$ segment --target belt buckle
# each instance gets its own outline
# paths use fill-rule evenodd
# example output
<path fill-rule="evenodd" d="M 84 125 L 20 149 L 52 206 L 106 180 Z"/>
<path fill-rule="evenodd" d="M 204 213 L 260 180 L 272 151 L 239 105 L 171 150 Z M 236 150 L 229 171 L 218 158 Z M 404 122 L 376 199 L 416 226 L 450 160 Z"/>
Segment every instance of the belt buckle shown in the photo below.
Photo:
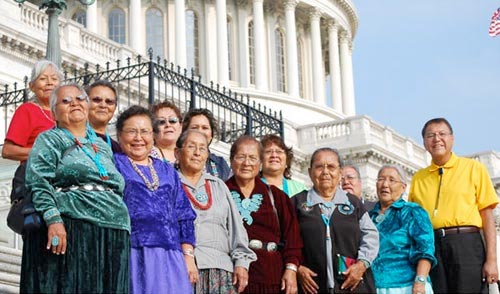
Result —
<path fill-rule="evenodd" d="M 262 241 L 254 239 L 251 239 L 249 243 L 249 247 L 253 248 L 254 249 L 262 249 L 263 245 Z"/>
<path fill-rule="evenodd" d="M 442 238 L 446 236 L 445 230 L 444 228 L 440 228 L 439 230 L 438 228 L 439 236 Z"/>
<path fill-rule="evenodd" d="M 266 247 L 267 251 L 273 252 L 271 251 L 277 251 L 277 247 L 278 247 L 276 243 L 274 242 L 269 242 Z"/>

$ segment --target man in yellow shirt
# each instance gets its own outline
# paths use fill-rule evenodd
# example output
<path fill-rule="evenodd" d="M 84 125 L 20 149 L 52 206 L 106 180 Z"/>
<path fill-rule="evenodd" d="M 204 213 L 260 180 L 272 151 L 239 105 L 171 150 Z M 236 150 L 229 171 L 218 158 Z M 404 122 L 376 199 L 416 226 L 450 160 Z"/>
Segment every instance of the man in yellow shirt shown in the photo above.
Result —
<path fill-rule="evenodd" d="M 435 233 L 435 254 L 439 264 L 431 270 L 430 274 L 433 287 L 435 293 L 488 293 L 487 283 L 495 283 L 498 279 L 498 274 L 496 250 L 496 232 L 493 214 L 493 210 L 499 201 L 487 170 L 484 165 L 474 160 L 456 156 L 452 151 L 454 140 L 453 131 L 449 122 L 443 118 L 430 119 L 424 126 L 422 132 L 425 148 L 432 156 L 432 165 L 418 171 L 413 177 L 408 200 L 420 204 L 429 214 Z M 484 236 L 484 243 L 480 233 L 482 228 Z"/>

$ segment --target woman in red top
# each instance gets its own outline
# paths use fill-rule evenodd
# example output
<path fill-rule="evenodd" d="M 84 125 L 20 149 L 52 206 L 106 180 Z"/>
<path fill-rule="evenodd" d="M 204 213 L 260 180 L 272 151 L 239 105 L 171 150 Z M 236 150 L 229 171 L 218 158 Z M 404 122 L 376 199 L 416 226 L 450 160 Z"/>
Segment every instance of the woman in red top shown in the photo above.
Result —
<path fill-rule="evenodd" d="M 259 170 L 263 157 L 263 149 L 260 143 L 255 138 L 248 136 L 242 136 L 232 144 L 230 152 L 231 165 L 234 175 L 226 183 L 238 208 L 248 234 L 249 246 L 257 255 L 257 260 L 250 265 L 249 272 L 249 283 L 244 293 L 281 293 L 292 294 L 297 292 L 297 286 L 296 273 L 301 257 L 302 242 L 296 217 L 293 206 L 288 196 L 277 187 L 268 185 L 261 181 L 259 175 Z"/>
<path fill-rule="evenodd" d="M 32 99 L 18 107 L 13 116 L 7 132 L 2 151 L 2 157 L 23 162 L 27 159 L 36 138 L 40 133 L 54 127 L 55 121 L 50 110 L 49 102 L 49 98 L 52 92 L 60 83 L 63 77 L 57 65 L 47 60 L 39 60 L 33 67 L 29 84 L 30 89 L 34 94 Z"/>

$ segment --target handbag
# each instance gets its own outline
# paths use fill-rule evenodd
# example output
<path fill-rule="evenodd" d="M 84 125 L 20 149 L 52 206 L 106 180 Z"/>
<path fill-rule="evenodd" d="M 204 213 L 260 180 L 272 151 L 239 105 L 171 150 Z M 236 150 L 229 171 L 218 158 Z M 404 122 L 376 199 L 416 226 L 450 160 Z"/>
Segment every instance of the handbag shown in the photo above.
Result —
<path fill-rule="evenodd" d="M 15 172 L 12 182 L 12 189 L 10 197 L 11 199 L 11 207 L 7 216 L 7 226 L 17 233 L 21 234 L 32 231 L 37 230 L 44 225 L 43 219 L 35 209 L 32 200 L 31 193 L 29 193 L 25 185 L 26 161 L 21 163 Z"/>

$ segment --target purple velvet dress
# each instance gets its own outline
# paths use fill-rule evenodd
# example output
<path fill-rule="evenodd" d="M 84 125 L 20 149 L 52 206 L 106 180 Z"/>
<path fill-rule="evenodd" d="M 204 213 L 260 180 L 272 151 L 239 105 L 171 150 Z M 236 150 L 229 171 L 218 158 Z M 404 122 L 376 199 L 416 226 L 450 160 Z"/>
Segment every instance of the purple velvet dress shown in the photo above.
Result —
<path fill-rule="evenodd" d="M 154 191 L 150 191 L 132 166 L 127 156 L 121 153 L 114 155 L 117 168 L 125 179 L 124 200 L 129 210 L 131 222 L 131 252 L 130 261 L 131 293 L 192 293 L 192 287 L 189 281 L 186 267 L 180 243 L 186 243 L 194 245 L 195 238 L 194 229 L 194 221 L 196 216 L 184 191 L 177 173 L 172 166 L 157 159 L 153 159 L 153 165 L 159 178 L 159 188 Z M 152 182 L 151 174 L 147 166 L 137 165 L 142 173 Z"/>

